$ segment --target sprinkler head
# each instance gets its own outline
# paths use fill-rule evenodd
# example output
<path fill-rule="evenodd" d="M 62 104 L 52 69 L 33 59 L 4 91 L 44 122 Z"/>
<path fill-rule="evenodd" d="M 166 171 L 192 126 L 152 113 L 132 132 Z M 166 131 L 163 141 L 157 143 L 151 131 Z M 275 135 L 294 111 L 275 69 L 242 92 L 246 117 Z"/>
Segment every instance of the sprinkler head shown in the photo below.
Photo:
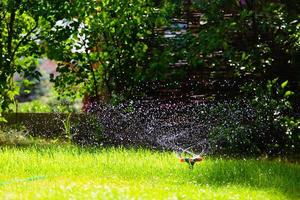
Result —
<path fill-rule="evenodd" d="M 193 160 L 195 161 L 193 162 L 200 162 L 204 159 L 200 156 L 199 157 L 195 157 Z"/>
<path fill-rule="evenodd" d="M 191 158 L 188 157 L 184 158 L 180 158 L 180 160 L 178 161 L 183 162 L 192 163 L 192 162 L 196 163 L 194 162 L 200 162 L 204 159 L 200 156 L 199 157 Z"/>
<path fill-rule="evenodd" d="M 197 162 L 200 162 L 204 159 L 200 156 L 196 156 L 198 157 L 190 158 L 188 157 L 184 158 L 180 158 L 180 162 L 184 162 L 188 163 L 190 169 L 193 169 L 194 164 Z"/>

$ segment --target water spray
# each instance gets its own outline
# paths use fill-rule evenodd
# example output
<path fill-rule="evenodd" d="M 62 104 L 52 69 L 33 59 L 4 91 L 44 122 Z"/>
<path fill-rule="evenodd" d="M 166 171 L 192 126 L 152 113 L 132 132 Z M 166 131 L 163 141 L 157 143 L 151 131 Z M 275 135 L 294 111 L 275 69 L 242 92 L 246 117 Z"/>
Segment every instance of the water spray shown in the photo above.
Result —
<path fill-rule="evenodd" d="M 199 154 L 195 154 L 192 152 L 187 149 L 192 148 L 190 147 L 186 149 L 181 149 L 183 148 L 178 147 L 179 150 L 181 150 L 181 154 L 178 153 L 179 157 L 179 161 L 183 163 L 184 163 L 184 162 L 188 164 L 190 169 L 193 169 L 195 163 L 203 161 L 203 156 L 204 150 Z M 188 154 L 191 156 L 189 157 L 183 157 L 182 154 L 184 153 Z"/>

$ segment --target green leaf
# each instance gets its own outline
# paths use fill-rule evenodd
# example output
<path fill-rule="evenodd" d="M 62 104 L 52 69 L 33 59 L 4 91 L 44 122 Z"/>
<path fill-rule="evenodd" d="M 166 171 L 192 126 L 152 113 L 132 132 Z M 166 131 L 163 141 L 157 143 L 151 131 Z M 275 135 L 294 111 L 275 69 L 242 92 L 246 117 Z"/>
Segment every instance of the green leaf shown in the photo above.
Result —
<path fill-rule="evenodd" d="M 288 97 L 294 95 L 294 92 L 290 91 L 286 91 L 284 95 L 284 97 Z"/>
<path fill-rule="evenodd" d="M 281 84 L 281 88 L 285 88 L 287 86 L 288 82 L 288 80 L 286 81 Z"/>
<path fill-rule="evenodd" d="M 248 56 L 244 51 L 242 54 L 242 60 L 247 60 L 249 58 L 249 54 Z"/>
<path fill-rule="evenodd" d="M 0 115 L 0 122 L 5 122 L 6 124 L 7 120 L 5 118 Z"/>
<path fill-rule="evenodd" d="M 145 52 L 147 51 L 148 47 L 146 44 L 143 44 L 142 47 L 142 51 Z"/>
<path fill-rule="evenodd" d="M 276 78 L 272 80 L 271 83 L 273 86 L 278 80 L 278 78 Z"/>
<path fill-rule="evenodd" d="M 111 27 L 110 30 L 111 33 L 115 33 L 115 28 L 113 27 Z"/>
<path fill-rule="evenodd" d="M 28 94 L 32 91 L 28 90 L 24 90 L 25 95 L 26 94 Z"/>

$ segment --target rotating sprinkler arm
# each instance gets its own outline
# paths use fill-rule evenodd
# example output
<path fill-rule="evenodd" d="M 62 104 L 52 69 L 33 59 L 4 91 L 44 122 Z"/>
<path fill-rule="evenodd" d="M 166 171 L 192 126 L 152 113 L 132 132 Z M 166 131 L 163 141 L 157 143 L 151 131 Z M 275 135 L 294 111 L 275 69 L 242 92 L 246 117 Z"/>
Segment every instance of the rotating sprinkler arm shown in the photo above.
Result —
<path fill-rule="evenodd" d="M 193 145 L 189 147 L 185 149 L 184 149 L 180 147 L 176 146 L 178 150 L 179 150 L 183 153 L 186 153 L 194 157 L 196 157 L 203 156 L 205 152 L 203 147 L 202 151 L 198 154 L 195 154 L 192 152 L 187 149 L 189 149 L 195 146 L 196 145 Z"/>
<path fill-rule="evenodd" d="M 194 157 L 197 157 L 197 155 L 193 153 L 192 152 L 187 150 L 188 149 L 185 149 L 178 147 L 179 150 L 183 152 L 180 154 L 185 153 L 186 153 Z"/>
<path fill-rule="evenodd" d="M 180 162 L 184 162 L 188 163 L 190 169 L 193 169 L 194 164 L 197 162 L 200 162 L 204 159 L 200 156 L 191 158 L 187 157 L 184 157 L 186 158 L 180 157 Z"/>
<path fill-rule="evenodd" d="M 202 148 L 202 150 L 199 154 L 195 154 L 192 152 L 188 150 L 196 145 L 193 145 L 185 149 L 182 148 L 175 144 L 173 144 L 173 147 L 178 150 L 177 153 L 180 162 L 186 162 L 189 166 L 190 169 L 193 169 L 194 164 L 197 162 L 201 162 L 203 160 L 203 156 L 205 152 L 204 148 Z M 191 155 L 191 157 L 183 157 L 182 154 L 185 153 Z"/>
<path fill-rule="evenodd" d="M 181 154 L 179 152 L 178 154 L 180 163 L 181 162 L 186 162 L 189 166 L 190 169 L 193 169 L 195 163 L 197 162 L 201 162 L 203 159 L 202 155 L 200 154 L 203 154 L 204 151 L 203 151 L 198 155 L 195 154 L 189 151 L 185 150 L 181 148 L 179 148 L 183 151 L 182 152 Z M 193 156 L 191 157 L 182 157 L 182 155 L 180 155 L 183 153 L 187 153 L 191 155 Z"/>

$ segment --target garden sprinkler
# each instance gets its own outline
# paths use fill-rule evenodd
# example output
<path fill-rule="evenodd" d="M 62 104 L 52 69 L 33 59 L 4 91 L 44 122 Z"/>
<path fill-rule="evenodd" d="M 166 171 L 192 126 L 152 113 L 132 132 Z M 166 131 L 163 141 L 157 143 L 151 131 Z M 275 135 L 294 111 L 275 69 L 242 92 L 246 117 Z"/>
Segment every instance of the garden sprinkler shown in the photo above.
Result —
<path fill-rule="evenodd" d="M 198 155 L 195 154 L 189 151 L 182 149 L 181 149 L 183 154 L 185 152 L 191 155 L 191 157 L 182 157 L 181 153 L 180 155 L 179 153 L 179 161 L 183 163 L 184 162 L 186 162 L 189 166 L 190 169 L 193 169 L 195 163 L 197 162 L 201 162 L 203 159 L 204 158 L 200 155 L 204 152 L 203 151 Z"/>
<path fill-rule="evenodd" d="M 203 157 L 199 156 L 195 157 L 191 157 L 193 158 L 189 157 L 180 157 L 180 162 L 184 162 L 188 163 L 190 169 L 193 169 L 195 163 L 197 162 L 201 162 L 203 159 Z"/>

